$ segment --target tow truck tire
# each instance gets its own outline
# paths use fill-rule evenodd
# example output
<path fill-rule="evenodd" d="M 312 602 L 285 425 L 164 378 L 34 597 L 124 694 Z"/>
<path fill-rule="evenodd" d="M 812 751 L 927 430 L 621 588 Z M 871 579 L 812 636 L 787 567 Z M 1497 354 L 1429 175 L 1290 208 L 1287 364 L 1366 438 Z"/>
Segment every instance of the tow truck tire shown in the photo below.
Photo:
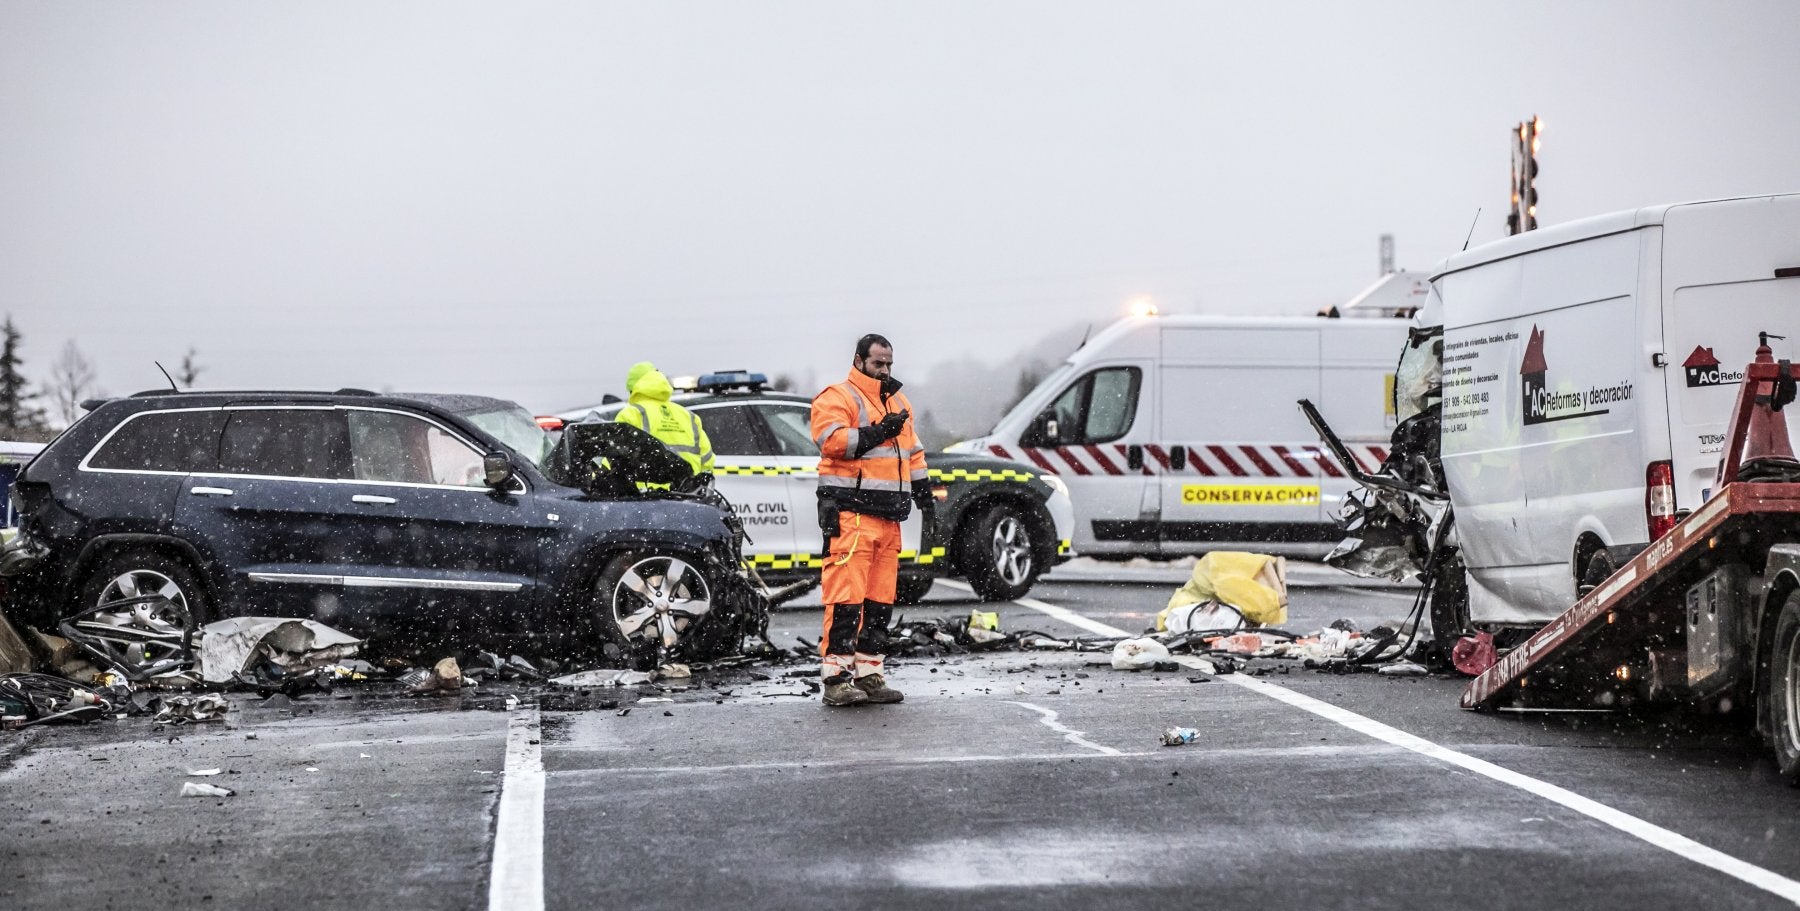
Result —
<path fill-rule="evenodd" d="M 958 565 L 981 600 L 990 602 L 1007 601 L 1022 597 L 1031 589 L 1042 568 L 1036 537 L 1038 532 L 1030 517 L 1018 506 L 1000 502 L 988 508 L 969 523 L 959 542 Z"/>
<path fill-rule="evenodd" d="M 896 590 L 896 604 L 904 606 L 911 606 L 916 605 L 923 601 L 931 589 L 935 579 L 930 576 L 916 576 L 912 577 L 900 576 L 897 581 Z"/>
<path fill-rule="evenodd" d="M 1769 701 L 1770 738 L 1779 775 L 1792 785 L 1800 786 L 1800 591 L 1787 598 L 1777 619 L 1770 657 L 1770 685 L 1767 695 Z"/>

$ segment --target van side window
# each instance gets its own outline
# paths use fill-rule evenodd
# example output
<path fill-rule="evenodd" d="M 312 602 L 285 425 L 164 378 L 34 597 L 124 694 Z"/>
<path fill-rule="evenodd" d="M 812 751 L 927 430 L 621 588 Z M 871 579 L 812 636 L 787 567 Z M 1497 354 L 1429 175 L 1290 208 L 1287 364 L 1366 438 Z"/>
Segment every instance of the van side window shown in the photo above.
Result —
<path fill-rule="evenodd" d="M 230 411 L 221 440 L 219 470 L 224 473 L 276 477 L 341 478 L 349 460 L 347 434 L 341 413 L 326 409 L 247 409 Z"/>
<path fill-rule="evenodd" d="M 206 472 L 216 470 L 220 427 L 224 419 L 223 413 L 217 410 L 157 412 L 141 414 L 125 421 L 88 463 L 91 468 L 102 469 L 171 472 Z"/>
<path fill-rule="evenodd" d="M 1058 397 L 1047 410 L 1056 423 L 1055 439 L 1049 439 L 1046 424 L 1037 424 L 1020 440 L 1023 446 L 1078 445 L 1104 443 L 1119 439 L 1129 431 L 1135 416 L 1142 371 L 1135 367 L 1112 367 L 1097 370 L 1085 375 Z"/>

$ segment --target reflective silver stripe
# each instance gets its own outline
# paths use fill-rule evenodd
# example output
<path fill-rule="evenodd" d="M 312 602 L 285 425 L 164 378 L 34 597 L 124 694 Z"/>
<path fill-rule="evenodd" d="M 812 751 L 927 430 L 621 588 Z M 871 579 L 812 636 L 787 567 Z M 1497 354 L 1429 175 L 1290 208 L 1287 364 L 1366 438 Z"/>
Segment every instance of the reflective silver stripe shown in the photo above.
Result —
<path fill-rule="evenodd" d="M 252 572 L 247 574 L 250 581 L 259 582 L 316 584 L 376 588 L 413 588 L 476 591 L 515 592 L 523 587 L 522 583 L 485 582 L 415 578 L 379 577 L 267 572 Z"/>
<path fill-rule="evenodd" d="M 905 455 L 909 458 L 914 455 L 924 453 L 926 449 L 921 445 L 919 446 L 914 446 L 907 449 Z"/>
<path fill-rule="evenodd" d="M 911 479 L 915 481 L 927 480 L 929 475 L 928 469 L 919 469 L 912 472 Z"/>
<path fill-rule="evenodd" d="M 821 433 L 814 437 L 814 441 L 817 446 L 823 447 L 828 437 L 837 430 L 845 428 L 844 423 L 834 422 L 827 426 Z"/>
<path fill-rule="evenodd" d="M 904 491 L 909 489 L 909 483 L 905 480 L 900 481 L 864 478 L 845 477 L 834 475 L 820 475 L 819 480 L 820 486 L 833 487 L 856 488 L 883 491 Z"/>
<path fill-rule="evenodd" d="M 851 428 L 847 430 L 845 454 L 844 459 L 848 460 L 856 458 L 854 454 L 859 441 L 860 432 L 858 428 Z M 821 449 L 823 445 L 821 442 Z"/>
<path fill-rule="evenodd" d="M 647 410 L 641 405 L 635 404 L 627 405 L 628 409 L 633 409 L 638 413 L 639 417 L 638 427 L 649 433 L 649 419 Z"/>
<path fill-rule="evenodd" d="M 899 448 L 890 444 L 876 446 L 858 458 L 864 459 L 887 458 L 899 458 L 901 454 Z"/>
<path fill-rule="evenodd" d="M 865 426 L 870 423 L 862 394 L 851 382 L 837 384 L 850 398 L 856 404 L 858 417 L 857 426 Z"/>

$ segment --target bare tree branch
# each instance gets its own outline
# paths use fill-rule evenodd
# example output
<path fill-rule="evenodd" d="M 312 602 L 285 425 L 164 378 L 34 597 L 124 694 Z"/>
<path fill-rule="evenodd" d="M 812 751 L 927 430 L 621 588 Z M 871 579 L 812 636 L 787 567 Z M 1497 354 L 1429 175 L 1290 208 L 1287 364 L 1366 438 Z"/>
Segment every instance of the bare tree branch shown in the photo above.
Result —
<path fill-rule="evenodd" d="M 52 398 L 52 403 L 65 426 L 74 422 L 81 414 L 80 403 L 91 396 L 94 391 L 95 371 L 73 340 L 69 340 L 51 366 L 48 388 Z"/>

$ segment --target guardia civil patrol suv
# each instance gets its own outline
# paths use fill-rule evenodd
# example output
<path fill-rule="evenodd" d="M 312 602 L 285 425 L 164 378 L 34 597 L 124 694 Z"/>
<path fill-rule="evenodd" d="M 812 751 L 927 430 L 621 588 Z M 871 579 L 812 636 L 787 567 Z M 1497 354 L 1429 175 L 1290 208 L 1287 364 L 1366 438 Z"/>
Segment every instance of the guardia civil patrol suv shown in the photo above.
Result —
<path fill-rule="evenodd" d="M 930 475 L 938 501 L 936 534 L 922 542 L 917 513 L 903 523 L 898 602 L 913 605 L 924 597 L 938 576 L 962 576 L 982 599 L 993 601 L 1021 598 L 1048 567 L 1069 557 L 1074 516 L 1066 485 L 1055 476 L 1019 463 L 977 454 L 927 453 Z M 771 390 L 764 374 L 736 371 L 702 375 L 672 399 L 700 417 L 715 453 L 716 488 L 732 503 L 746 530 L 745 558 L 771 583 L 817 574 L 822 536 L 816 522 L 817 448 L 810 430 L 810 398 Z M 553 421 L 612 420 L 624 403 L 617 402 L 562 411 Z"/>

